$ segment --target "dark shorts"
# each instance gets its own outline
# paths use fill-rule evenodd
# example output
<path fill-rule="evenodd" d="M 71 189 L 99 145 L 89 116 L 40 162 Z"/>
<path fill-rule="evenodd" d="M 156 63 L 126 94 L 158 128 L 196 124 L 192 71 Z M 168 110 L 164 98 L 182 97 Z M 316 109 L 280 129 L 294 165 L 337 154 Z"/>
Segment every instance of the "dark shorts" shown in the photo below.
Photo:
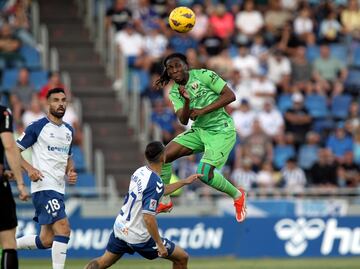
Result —
<path fill-rule="evenodd" d="M 9 230 L 14 228 L 17 226 L 16 207 L 14 199 L 11 191 L 11 187 L 8 181 L 0 179 L 0 231 Z"/>
<path fill-rule="evenodd" d="M 159 257 L 158 254 L 155 241 L 152 238 L 148 241 L 144 243 L 138 244 L 130 244 L 124 241 L 119 239 L 114 236 L 114 232 L 112 232 L 110 236 L 106 250 L 112 253 L 122 255 L 126 253 L 132 255 L 136 252 L 145 258 L 151 260 Z M 164 244 L 168 251 L 168 255 L 172 254 L 175 248 L 175 244 L 166 238 L 162 238 Z"/>
<path fill-rule="evenodd" d="M 65 212 L 64 195 L 55 191 L 50 190 L 41 191 L 32 193 L 32 201 L 35 208 L 35 216 L 33 219 L 41 225 L 51 224 L 59 220 L 67 217 Z"/>

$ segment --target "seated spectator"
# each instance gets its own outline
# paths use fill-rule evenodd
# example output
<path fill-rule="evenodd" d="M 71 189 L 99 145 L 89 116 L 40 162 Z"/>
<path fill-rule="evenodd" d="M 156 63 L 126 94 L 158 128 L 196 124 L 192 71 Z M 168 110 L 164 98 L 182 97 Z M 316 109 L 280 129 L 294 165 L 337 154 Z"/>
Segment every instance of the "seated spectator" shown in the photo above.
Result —
<path fill-rule="evenodd" d="M 152 58 L 152 62 L 159 62 L 165 53 L 168 45 L 168 39 L 161 32 L 159 27 L 158 26 L 154 26 L 154 27 L 148 29 L 144 39 L 144 49 L 145 53 L 147 56 Z"/>
<path fill-rule="evenodd" d="M 246 157 L 250 159 L 253 165 L 253 168 L 256 172 L 261 167 L 263 163 L 268 161 L 272 161 L 273 155 L 273 151 L 272 144 L 270 138 L 266 135 L 264 133 L 260 126 L 259 122 L 256 119 L 253 123 L 253 127 L 251 135 L 245 138 L 242 142 L 237 153 L 236 159 L 240 159 Z"/>
<path fill-rule="evenodd" d="M 20 53 L 19 52 L 20 46 L 21 48 L 21 43 L 19 39 L 17 39 L 13 33 L 11 26 L 8 24 L 3 24 L 0 30 L 0 68 L 2 69 L 6 67 L 18 67 L 22 66 L 24 61 Z"/>
<path fill-rule="evenodd" d="M 279 111 L 275 106 L 274 108 L 274 100 L 270 98 L 269 98 L 267 99 L 266 99 L 263 106 L 263 110 L 261 110 L 258 114 L 257 118 L 262 129 L 265 133 L 267 135 L 272 138 L 279 134 L 283 133 L 284 129 L 284 121 L 283 117 Z"/>
<path fill-rule="evenodd" d="M 116 29 L 116 31 L 120 31 L 124 29 L 128 22 L 132 20 L 132 13 L 127 7 L 127 0 L 114 0 L 113 2 L 113 6 L 107 10 L 106 14 L 105 23 L 106 29 L 110 28 L 112 24 L 113 25 L 114 25 Z"/>
<path fill-rule="evenodd" d="M 289 134 L 283 135 L 285 134 L 280 134 L 275 137 L 275 144 L 273 154 L 274 154 L 273 163 L 275 168 L 279 170 L 283 168 L 286 162 L 289 158 L 294 158 L 295 156 L 295 149 L 293 141 L 293 135 Z"/>
<path fill-rule="evenodd" d="M 307 35 L 312 34 L 314 29 L 314 24 L 311 18 L 311 11 L 308 7 L 304 6 L 299 12 L 298 16 L 295 18 L 294 23 L 294 32 L 301 40 L 305 41 L 307 37 Z"/>
<path fill-rule="evenodd" d="M 291 57 L 294 56 L 297 47 L 304 44 L 304 41 L 301 41 L 298 35 L 297 36 L 294 32 L 293 26 L 291 22 L 287 22 L 282 29 L 280 35 L 276 40 L 276 45 L 275 45 L 277 49 L 282 51 L 286 54 Z M 306 36 L 307 40 L 306 39 L 307 43 L 313 35 L 309 34 Z"/>
<path fill-rule="evenodd" d="M 334 134 L 331 134 L 328 138 L 326 143 L 326 147 L 331 150 L 334 155 L 336 159 L 339 163 L 343 163 L 345 154 L 352 151 L 353 149 L 353 140 L 351 136 L 347 134 L 345 130 L 345 126 L 343 122 L 339 122 L 336 127 Z"/>
<path fill-rule="evenodd" d="M 30 106 L 30 108 L 23 113 L 22 117 L 22 121 L 24 125 L 25 128 L 33 122 L 37 120 L 46 116 L 46 115 L 42 109 L 42 107 L 40 101 L 36 95 L 33 95 Z"/>
<path fill-rule="evenodd" d="M 53 72 L 49 73 L 49 76 L 47 84 L 42 87 L 38 95 L 41 103 L 45 109 L 46 107 L 46 102 L 47 104 L 46 98 L 47 94 L 50 89 L 57 88 L 63 88 L 66 92 L 67 98 L 70 99 L 71 99 L 71 94 L 68 89 L 66 89 L 64 84 L 62 83 L 60 73 L 58 72 Z"/>
<path fill-rule="evenodd" d="M 306 134 L 306 143 L 301 145 L 299 149 L 298 158 L 298 162 L 300 167 L 306 171 L 309 171 L 313 165 L 314 165 L 317 160 L 318 152 L 319 148 L 320 136 L 316 133 L 311 131 Z"/>
<path fill-rule="evenodd" d="M 258 59 L 254 56 L 250 54 L 249 53 L 248 49 L 245 45 L 241 44 L 240 46 L 239 44 L 239 55 L 233 58 L 233 62 L 234 66 L 235 69 L 241 72 L 241 76 L 245 79 L 247 79 L 259 73 L 259 68 L 260 68 Z"/>
<path fill-rule="evenodd" d="M 139 0 L 141 1 L 137 1 L 137 6 L 133 10 L 133 17 L 137 30 L 141 33 L 145 35 L 151 30 L 155 28 L 160 28 L 161 21 L 158 15 L 150 1 L 146 0 Z"/>
<path fill-rule="evenodd" d="M 325 83 L 328 82 L 335 82 L 336 80 L 345 81 L 347 74 L 347 70 L 344 63 L 333 57 L 331 57 L 329 45 L 320 45 L 320 58 L 315 59 L 313 66 L 313 74 L 316 81 Z"/>
<path fill-rule="evenodd" d="M 246 0 L 244 4 L 243 3 L 244 9 L 236 15 L 235 23 L 236 21 L 236 27 L 238 31 L 238 35 L 235 39 L 240 43 L 247 43 L 253 40 L 254 36 L 259 33 L 264 24 L 264 21 L 261 13 L 254 9 L 254 4 L 253 0 Z"/>
<path fill-rule="evenodd" d="M 349 114 L 346 121 L 347 130 L 352 133 L 355 133 L 360 127 L 360 114 L 359 103 L 357 102 L 352 102 L 349 108 Z"/>
<path fill-rule="evenodd" d="M 239 161 L 241 162 L 239 167 L 235 169 L 234 170 L 231 175 L 231 179 L 234 185 L 238 188 L 243 188 L 248 191 L 252 189 L 256 186 L 257 178 L 257 174 L 250 168 L 252 168 L 252 164 L 250 159 L 245 158 L 245 159 Z"/>
<path fill-rule="evenodd" d="M 259 59 L 260 65 L 262 65 L 266 63 L 266 59 L 268 55 L 268 47 L 265 45 L 263 36 L 259 34 L 254 37 L 254 40 L 250 48 L 250 54 L 254 56 Z"/>
<path fill-rule="evenodd" d="M 282 178 L 282 184 L 285 189 L 289 192 L 292 193 L 296 193 L 298 194 L 303 192 L 307 182 L 305 174 L 303 170 L 299 167 L 298 166 L 295 158 L 289 158 L 286 162 L 286 163 L 285 167 L 281 170 Z"/>
<path fill-rule="evenodd" d="M 260 194 L 262 192 L 270 191 L 276 186 L 277 182 L 277 178 L 272 165 L 271 162 L 264 162 L 262 165 L 260 170 L 257 175 L 257 180 L 256 184 L 257 188 L 260 190 Z"/>
<path fill-rule="evenodd" d="M 337 21 L 337 16 L 336 12 L 332 10 L 328 13 L 327 17 L 323 20 L 322 21 L 320 25 L 320 38 L 321 38 L 323 42 L 328 42 L 330 43 L 339 41 L 340 35 L 342 30 L 342 26 L 338 20 Z"/>
<path fill-rule="evenodd" d="M 240 101 L 244 99 L 249 100 L 252 98 L 253 94 L 251 90 L 248 90 L 253 88 L 253 79 L 247 79 L 243 78 L 240 71 L 235 69 L 234 69 L 228 82 L 230 87 L 234 92 L 236 96 L 236 100 L 234 102 L 230 103 L 229 107 L 235 108 L 239 106 L 240 105 Z"/>
<path fill-rule="evenodd" d="M 196 49 L 197 45 L 197 41 L 189 35 L 178 33 L 174 33 L 171 37 L 169 41 L 169 45 L 171 49 L 172 49 L 176 52 L 183 53 L 181 54 L 186 54 L 187 50 L 190 49 Z"/>
<path fill-rule="evenodd" d="M 312 67 L 311 63 L 307 60 L 306 55 L 306 47 L 302 46 L 298 46 L 296 50 L 295 56 L 291 59 L 291 71 L 292 69 L 291 77 L 291 81 L 294 85 L 296 87 L 301 91 L 305 90 L 311 83 L 310 81 L 312 77 Z"/>
<path fill-rule="evenodd" d="M 152 123 L 152 124 L 157 126 L 160 127 L 162 133 L 162 137 L 164 144 L 166 144 L 172 140 L 175 136 L 178 130 L 179 130 L 179 126 L 176 115 L 169 109 L 165 107 L 163 99 L 156 99 L 154 103 L 153 104 L 153 109 L 151 117 Z"/>
<path fill-rule="evenodd" d="M 285 120 L 286 132 L 291 132 L 295 137 L 295 141 L 296 145 L 303 144 L 305 140 L 306 133 L 310 130 L 312 121 L 312 119 L 308 111 L 304 106 L 303 100 L 303 96 L 299 93 L 292 94 L 292 100 L 293 104 L 291 108 L 286 111 L 285 116 Z"/>
<path fill-rule="evenodd" d="M 290 60 L 285 56 L 283 52 L 279 50 L 275 50 L 273 54 L 269 56 L 267 64 L 268 68 L 268 78 L 279 87 L 283 89 L 288 87 L 290 81 L 291 73 L 291 67 Z"/>
<path fill-rule="evenodd" d="M 233 61 L 234 60 L 230 57 L 228 49 L 223 49 L 221 53 L 212 57 L 211 56 L 207 62 L 207 68 L 213 70 L 218 74 L 225 80 L 229 80 L 231 77 L 234 70 Z"/>
<path fill-rule="evenodd" d="M 196 23 L 193 28 L 189 33 L 195 40 L 199 41 L 206 35 L 207 29 L 209 25 L 208 21 L 209 19 L 206 13 L 204 13 L 204 7 L 200 4 L 195 4 L 192 8 L 193 12 L 194 11 L 196 18 Z"/>
<path fill-rule="evenodd" d="M 337 179 L 337 166 L 330 150 L 322 148 L 318 152 L 318 160 L 312 167 L 309 174 L 311 181 L 312 185 L 319 187 L 328 187 L 332 188 L 338 186 Z"/>
<path fill-rule="evenodd" d="M 233 34 L 234 32 L 235 27 L 234 22 L 234 17 L 232 13 L 226 10 L 226 9 L 225 5 L 221 4 L 217 4 L 215 7 L 214 12 L 210 15 L 209 19 L 209 23 L 213 28 L 214 30 L 214 34 L 223 40 L 229 40 Z"/>
<path fill-rule="evenodd" d="M 200 52 L 206 59 L 212 56 L 215 56 L 219 54 L 223 51 L 224 47 L 224 41 L 219 37 L 214 34 L 214 32 L 213 28 L 210 24 L 206 27 L 206 31 L 205 34 L 201 40 L 199 42 L 199 50 Z"/>
<path fill-rule="evenodd" d="M 344 27 L 344 31 L 346 34 L 350 34 L 354 39 L 360 40 L 360 11 L 357 0 L 349 0 L 347 8 L 343 9 L 341 13 L 341 22 Z"/>
<path fill-rule="evenodd" d="M 30 105 L 31 101 L 33 98 L 37 93 L 37 92 L 34 86 L 30 83 L 28 70 L 24 68 L 21 68 L 18 75 L 18 80 L 16 86 L 11 90 L 10 97 L 10 103 L 13 110 L 14 116 L 14 120 L 18 122 L 21 118 L 22 113 L 26 110 L 30 109 Z"/>
<path fill-rule="evenodd" d="M 266 72 L 264 69 L 260 69 L 258 75 L 253 80 L 252 85 L 251 83 L 252 89 L 251 87 L 252 98 L 250 98 L 250 101 L 252 106 L 255 110 L 260 111 L 263 107 L 266 100 L 275 98 L 276 90 L 275 84 L 269 79 L 266 76 Z"/>
<path fill-rule="evenodd" d="M 343 162 L 338 168 L 339 181 L 339 185 L 342 187 L 358 187 L 360 184 L 360 167 L 354 161 L 352 152 L 346 152 L 344 156 L 344 158 Z"/>
<path fill-rule="evenodd" d="M 247 99 L 242 99 L 238 108 L 231 115 L 234 121 L 234 123 L 237 133 L 241 139 L 247 138 L 248 136 L 252 134 L 253 130 L 253 124 L 256 118 L 256 116 L 255 112 L 251 110 L 251 108 Z"/>

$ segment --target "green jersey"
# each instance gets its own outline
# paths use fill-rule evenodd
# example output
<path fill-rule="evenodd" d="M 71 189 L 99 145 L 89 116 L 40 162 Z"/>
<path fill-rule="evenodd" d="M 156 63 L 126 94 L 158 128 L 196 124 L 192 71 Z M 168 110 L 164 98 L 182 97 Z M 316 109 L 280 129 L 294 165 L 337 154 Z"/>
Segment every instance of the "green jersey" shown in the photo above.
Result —
<path fill-rule="evenodd" d="M 213 71 L 205 69 L 193 69 L 189 71 L 189 79 L 185 87 L 190 97 L 190 109 L 201 109 L 215 102 L 219 97 L 221 92 L 226 84 L 224 80 Z M 220 108 L 211 112 L 196 118 L 192 126 L 208 130 L 219 131 L 217 130 L 231 129 L 235 130 L 232 118 L 227 113 L 224 108 Z M 174 83 L 169 93 L 169 97 L 174 107 L 175 112 L 184 107 L 185 99 L 180 94 L 178 90 L 180 84 Z"/>

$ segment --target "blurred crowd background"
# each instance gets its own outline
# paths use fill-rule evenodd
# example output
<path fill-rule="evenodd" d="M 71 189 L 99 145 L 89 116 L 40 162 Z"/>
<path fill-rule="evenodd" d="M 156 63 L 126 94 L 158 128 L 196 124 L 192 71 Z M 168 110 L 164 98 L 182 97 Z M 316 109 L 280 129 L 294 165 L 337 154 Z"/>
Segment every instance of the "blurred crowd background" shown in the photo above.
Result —
<path fill-rule="evenodd" d="M 293 0 L 250 0 L 246 1 L 226 0 L 181 1 L 149 0 L 107 0 L 106 28 L 116 26 L 115 42 L 125 57 L 131 74 L 139 78 L 142 98 L 150 98 L 153 108 L 151 117 L 152 125 L 161 128 L 163 141 L 167 143 L 178 134 L 188 128 L 179 124 L 167 96 L 170 87 L 158 90 L 152 86 L 163 70 L 161 59 L 170 52 L 180 52 L 187 55 L 191 68 L 206 68 L 214 70 L 226 80 L 237 96 L 237 100 L 226 108 L 234 120 L 238 136 L 237 142 L 223 171 L 236 185 L 242 185 L 248 190 L 262 190 L 267 191 L 282 188 L 298 194 L 308 187 L 322 187 L 325 193 L 338 188 L 360 188 L 360 109 L 360 0 L 336 0 L 332 1 L 314 0 L 307 1 Z M 36 62 L 37 51 L 41 50 L 30 34 L 28 6 L 30 1 L 23 0 L 3 1 L 1 5 L 0 38 L 0 67 L 2 75 L 2 102 L 12 107 L 18 135 L 32 121 L 44 115 L 46 93 L 49 88 L 57 86 L 63 87 L 59 74 L 40 69 Z M 196 24 L 193 30 L 187 34 L 176 33 L 168 27 L 167 16 L 173 8 L 181 5 L 189 6 L 196 13 Z M 200 156 L 191 156 L 177 161 L 174 165 L 174 174 L 182 179 L 195 171 Z M 76 143 L 81 151 L 82 136 L 80 123 L 70 104 L 65 119 L 77 129 Z M 125 82 L 115 81 L 115 87 Z M 71 90 L 67 89 L 70 99 Z"/>

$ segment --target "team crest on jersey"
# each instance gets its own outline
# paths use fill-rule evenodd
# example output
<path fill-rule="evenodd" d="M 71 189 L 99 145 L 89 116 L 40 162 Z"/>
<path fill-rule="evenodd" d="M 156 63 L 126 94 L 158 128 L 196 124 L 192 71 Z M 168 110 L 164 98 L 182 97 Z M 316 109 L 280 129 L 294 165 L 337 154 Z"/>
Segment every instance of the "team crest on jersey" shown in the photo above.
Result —
<path fill-rule="evenodd" d="M 199 88 L 199 84 L 196 82 L 195 82 L 191 84 L 191 88 L 194 90 L 197 90 Z"/>
<path fill-rule="evenodd" d="M 54 133 L 50 133 L 50 138 L 55 138 L 55 137 Z"/>
<path fill-rule="evenodd" d="M 66 137 L 67 141 L 71 141 L 71 135 L 68 133 L 66 133 Z"/>
<path fill-rule="evenodd" d="M 150 202 L 149 209 L 154 210 L 156 210 L 157 206 L 157 200 L 153 199 L 150 199 Z"/>

